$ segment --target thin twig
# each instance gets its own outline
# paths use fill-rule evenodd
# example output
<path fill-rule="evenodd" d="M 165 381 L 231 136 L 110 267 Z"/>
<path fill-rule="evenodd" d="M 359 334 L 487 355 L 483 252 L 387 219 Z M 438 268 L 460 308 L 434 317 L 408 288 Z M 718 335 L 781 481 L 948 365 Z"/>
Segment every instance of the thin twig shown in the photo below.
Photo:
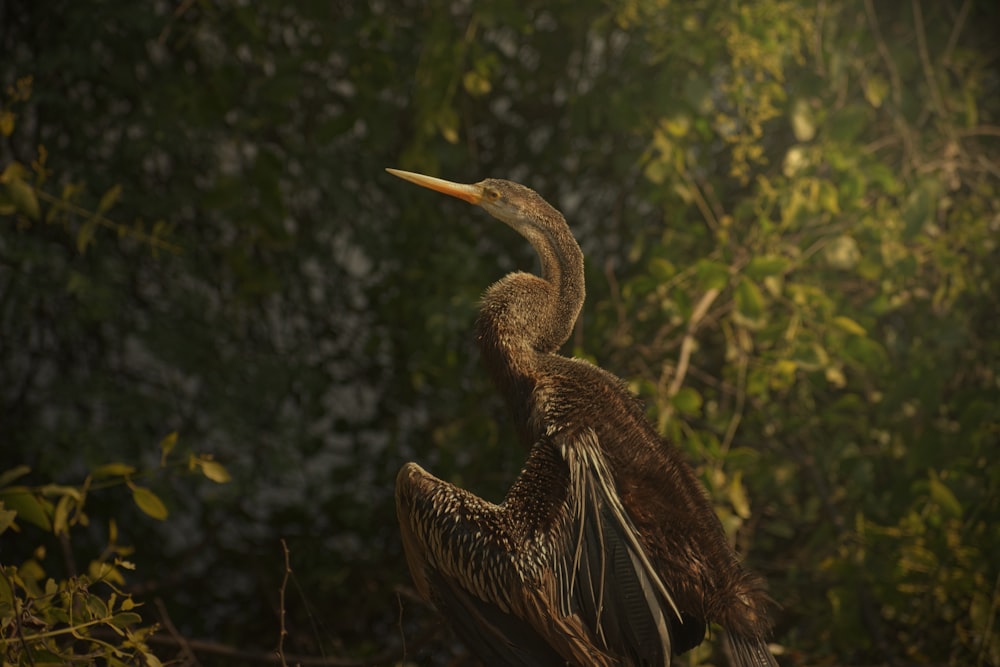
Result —
<path fill-rule="evenodd" d="M 942 60 L 946 65 L 950 64 L 952 55 L 960 34 L 964 26 L 965 21 L 968 15 L 971 4 L 971 0 L 965 0 L 960 10 L 947 43 Z"/>
<path fill-rule="evenodd" d="M 671 382 L 666 391 L 667 404 L 664 411 L 661 415 L 659 422 L 661 432 L 673 414 L 673 406 L 670 400 L 678 393 L 685 378 L 695 344 L 695 333 L 709 309 L 711 305 L 721 292 L 719 288 L 710 288 L 704 293 L 692 312 L 682 343 L 677 365 Z"/>
<path fill-rule="evenodd" d="M 287 667 L 287 665 L 283 647 L 285 638 L 288 635 L 285 623 L 286 615 L 285 596 L 288 579 L 291 572 L 289 551 L 285 539 L 282 537 L 280 541 L 283 549 L 285 570 L 279 592 L 279 623 L 280 627 L 278 645 L 276 652 L 282 667 Z"/>
<path fill-rule="evenodd" d="M 182 654 L 187 662 L 185 664 L 200 666 L 200 663 L 190 646 L 187 639 L 180 634 L 173 623 L 161 598 L 156 596 L 154 603 L 159 613 L 162 625 L 176 642 Z"/>
<path fill-rule="evenodd" d="M 737 371 L 736 398 L 733 413 L 720 446 L 722 452 L 726 453 L 734 440 L 736 432 L 741 421 L 746 401 L 746 381 L 749 359 L 748 355 L 742 344 L 746 340 L 740 340 L 740 352 Z M 741 339 L 745 339 L 750 336 L 744 329 L 738 329 L 737 336 Z"/>
<path fill-rule="evenodd" d="M 877 49 L 884 62 L 891 78 L 893 100 L 897 109 L 901 108 L 902 90 L 902 86 L 901 81 L 890 52 L 884 38 L 882 37 L 876 12 L 874 7 L 873 0 L 865 0 L 865 7 L 867 16 L 871 30 L 875 39 Z"/>
<path fill-rule="evenodd" d="M 397 625 L 399 631 L 401 643 L 401 657 L 404 664 L 406 661 L 407 653 L 405 632 L 403 626 L 403 608 L 402 595 L 397 590 L 396 598 L 399 611 Z"/>
<path fill-rule="evenodd" d="M 71 212 L 93 221 L 101 226 L 115 231 L 121 235 L 125 235 L 144 242 L 155 248 L 159 248 L 177 254 L 183 252 L 181 247 L 157 237 L 130 228 L 122 224 L 113 221 L 100 214 L 93 212 L 59 198 L 41 189 L 36 187 L 33 192 L 39 199 L 49 202 L 58 210 L 63 210 Z"/>
<path fill-rule="evenodd" d="M 937 114 L 943 118 L 945 114 L 945 109 L 927 47 L 925 29 L 919 0 L 910 0 L 913 13 L 919 55 L 931 95 L 931 100 Z"/>

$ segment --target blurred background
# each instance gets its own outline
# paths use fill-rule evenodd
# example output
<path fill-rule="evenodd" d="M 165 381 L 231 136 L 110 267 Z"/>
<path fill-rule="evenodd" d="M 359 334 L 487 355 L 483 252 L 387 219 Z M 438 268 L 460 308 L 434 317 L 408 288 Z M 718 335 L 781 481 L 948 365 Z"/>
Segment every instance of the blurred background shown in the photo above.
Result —
<path fill-rule="evenodd" d="M 662 433 L 686 453 L 747 564 L 765 575 L 779 604 L 772 644 L 781 665 L 1000 665 L 1000 76 L 999 5 L 987 0 L 838 1 L 496 0 L 79 2 L 0 0 L 0 574 L 0 648 L 7 663 L 433 665 L 473 664 L 433 611 L 416 597 L 401 553 L 393 502 L 394 473 L 407 460 L 498 502 L 524 461 L 501 401 L 480 367 L 471 329 L 482 289 L 512 269 L 535 270 L 534 252 L 523 239 L 479 210 L 399 181 L 382 170 L 392 166 L 467 182 L 498 176 L 527 184 L 564 212 L 587 257 L 588 299 L 566 353 L 587 358 L 627 380 Z M 679 665 L 725 665 L 716 632 Z"/>

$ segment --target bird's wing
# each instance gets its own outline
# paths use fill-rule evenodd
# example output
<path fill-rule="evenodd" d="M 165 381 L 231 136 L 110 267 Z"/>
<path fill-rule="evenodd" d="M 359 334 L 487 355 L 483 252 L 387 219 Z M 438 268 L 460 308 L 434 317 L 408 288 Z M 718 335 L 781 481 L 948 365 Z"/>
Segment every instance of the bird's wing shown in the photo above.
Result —
<path fill-rule="evenodd" d="M 563 534 L 564 547 L 556 550 L 558 554 L 560 608 L 563 613 L 574 613 L 582 618 L 602 648 L 615 655 L 628 656 L 626 664 L 669 666 L 671 658 L 670 626 L 680 622 L 681 616 L 665 585 L 651 564 L 635 527 L 623 506 L 612 475 L 593 428 L 565 429 L 551 437 L 567 467 L 569 484 L 567 524 Z"/>
<path fill-rule="evenodd" d="M 525 556 L 510 524 L 510 509 L 484 501 L 467 491 L 434 477 L 411 462 L 402 468 L 397 478 L 396 499 L 403 544 L 411 574 L 421 596 L 433 602 L 465 645 L 487 665 L 547 666 L 565 664 L 610 666 L 616 663 L 592 645 L 579 618 L 560 612 L 554 607 L 558 585 L 550 568 L 532 568 L 533 575 L 526 581 L 522 560 Z"/>
<path fill-rule="evenodd" d="M 525 467 L 502 505 L 496 505 L 428 474 L 415 464 L 406 464 L 397 478 L 397 505 L 408 564 L 419 592 L 438 607 L 462 641 L 489 665 L 563 664 L 669 666 L 671 658 L 670 628 L 682 620 L 666 586 L 653 567 L 636 529 L 623 506 L 596 433 L 591 428 L 567 429 L 554 433 L 533 448 Z"/>

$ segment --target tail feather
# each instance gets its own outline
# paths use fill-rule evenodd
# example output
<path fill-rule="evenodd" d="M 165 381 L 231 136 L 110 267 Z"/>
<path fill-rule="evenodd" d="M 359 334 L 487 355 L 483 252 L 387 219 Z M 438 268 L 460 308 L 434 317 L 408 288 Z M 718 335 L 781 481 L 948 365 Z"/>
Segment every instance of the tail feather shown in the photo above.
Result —
<path fill-rule="evenodd" d="M 727 633 L 728 641 L 732 656 L 733 667 L 778 667 L 777 663 L 763 639 L 758 637 L 749 637 Z"/>

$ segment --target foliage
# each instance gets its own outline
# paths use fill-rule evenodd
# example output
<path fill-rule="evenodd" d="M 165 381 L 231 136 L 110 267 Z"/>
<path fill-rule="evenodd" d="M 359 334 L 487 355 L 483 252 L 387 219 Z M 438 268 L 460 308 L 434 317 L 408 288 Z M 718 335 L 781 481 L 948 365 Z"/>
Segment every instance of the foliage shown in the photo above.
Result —
<path fill-rule="evenodd" d="M 74 534 L 84 538 L 90 525 L 87 502 L 94 494 L 102 495 L 117 487 L 125 487 L 137 508 L 147 516 L 161 521 L 167 519 L 168 508 L 153 490 L 136 482 L 151 475 L 125 463 L 108 463 L 97 468 L 79 484 L 28 486 L 16 483 L 31 472 L 27 466 L 18 466 L 0 473 L 0 535 L 17 533 L 23 541 L 34 539 L 38 532 L 28 530 L 29 525 L 41 530 L 42 540 L 20 564 L 0 564 L 0 644 L 6 665 L 67 664 L 147 665 L 153 667 L 162 664 L 146 643 L 158 626 L 144 621 L 138 610 L 143 605 L 125 590 L 127 574 L 137 568 L 129 558 L 136 550 L 120 543 L 116 519 L 107 519 L 106 543 L 99 555 L 88 562 L 85 575 L 77 572 L 72 543 Z M 161 441 L 160 469 L 185 467 L 221 484 L 229 479 L 225 469 L 209 457 L 192 453 L 179 458 L 174 450 L 178 437 L 174 432 Z M 65 566 L 53 562 L 51 545 L 57 545 Z"/>
<path fill-rule="evenodd" d="M 473 210 L 394 183 L 381 169 L 393 165 L 466 181 L 496 175 L 528 183 L 565 212 L 586 253 L 589 295 L 571 349 L 628 379 L 663 432 L 689 454 L 732 537 L 782 605 L 774 638 L 783 664 L 1000 664 L 999 475 L 993 462 L 1000 437 L 1000 350 L 996 330 L 1000 228 L 996 7 L 984 1 L 690 1 L 295 3 L 77 3 L 1 4 L 0 121 L 0 470 L 28 465 L 41 480 L 18 510 L 72 523 L 86 498 L 90 516 L 114 518 L 139 548 L 124 583 L 24 573 L 37 545 L 5 531 L 2 567 L 21 595 L 53 613 L 93 596 L 116 605 L 157 589 L 181 633 L 269 653 L 280 622 L 289 651 L 347 659 L 447 663 L 460 651 L 427 608 L 413 601 L 395 530 L 391 483 L 401 462 L 412 459 L 490 498 L 500 499 L 523 460 L 502 405 L 480 370 L 470 332 L 480 290 L 504 273 L 535 261 L 523 240 Z M 95 498 L 76 483 L 111 459 L 152 469 L 151 434 L 175 431 L 212 458 L 178 459 L 225 486 L 184 487 L 171 476 L 150 484 L 130 468 L 110 469 L 119 491 Z M 284 572 L 278 538 L 286 538 L 300 595 L 276 599 Z M 712 643 L 685 657 L 687 664 L 721 664 Z M 102 548 L 84 525 L 74 549 Z"/>

